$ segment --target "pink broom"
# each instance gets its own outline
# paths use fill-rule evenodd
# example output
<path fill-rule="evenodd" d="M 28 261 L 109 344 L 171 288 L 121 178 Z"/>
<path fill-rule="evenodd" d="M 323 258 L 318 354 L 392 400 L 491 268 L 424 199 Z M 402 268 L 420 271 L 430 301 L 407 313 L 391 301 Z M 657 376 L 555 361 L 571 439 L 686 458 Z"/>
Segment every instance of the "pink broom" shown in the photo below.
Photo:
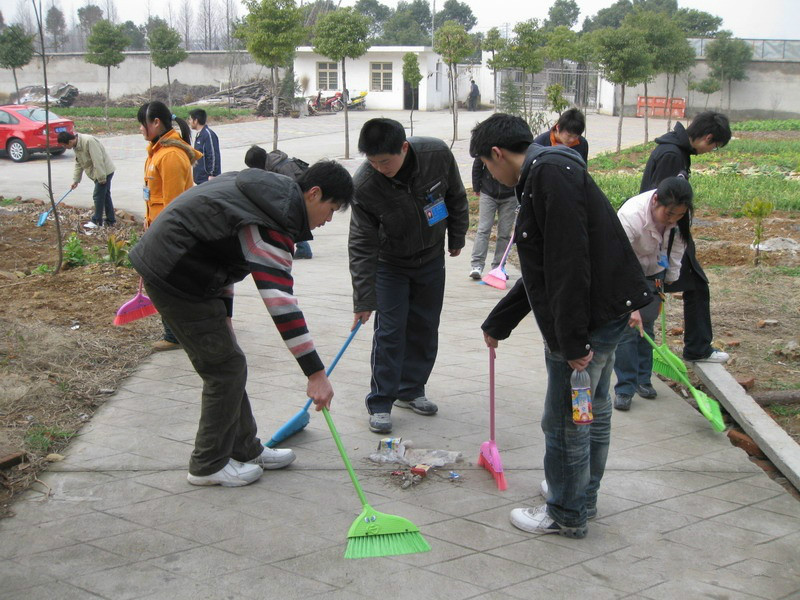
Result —
<path fill-rule="evenodd" d="M 504 267 L 514 241 L 514 236 L 512 235 L 499 265 L 481 278 L 483 283 L 502 290 L 506 289 L 506 283 L 508 278 Z"/>
<path fill-rule="evenodd" d="M 503 470 L 502 462 L 495 441 L 495 352 L 494 348 L 489 348 L 490 380 L 490 440 L 482 444 L 480 448 L 480 454 L 478 460 L 478 465 L 487 469 L 495 479 L 498 489 L 502 491 L 507 489 L 507 485 Z"/>
<path fill-rule="evenodd" d="M 143 294 L 143 281 L 141 276 L 139 280 L 138 292 L 133 298 L 121 306 L 117 312 L 114 321 L 115 326 L 123 325 L 131 322 L 158 313 L 150 298 Z"/>

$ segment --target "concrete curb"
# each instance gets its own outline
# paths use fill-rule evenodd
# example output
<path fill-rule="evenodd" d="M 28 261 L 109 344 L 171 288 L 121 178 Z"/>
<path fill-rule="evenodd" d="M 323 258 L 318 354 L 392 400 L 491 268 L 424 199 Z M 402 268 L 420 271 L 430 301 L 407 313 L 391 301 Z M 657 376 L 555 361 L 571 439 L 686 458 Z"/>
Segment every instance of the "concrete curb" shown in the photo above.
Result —
<path fill-rule="evenodd" d="M 744 390 L 731 374 L 721 364 L 711 363 L 694 363 L 693 369 L 717 399 L 751 438 L 756 441 L 759 447 L 793 485 L 800 491 L 800 447 Z"/>

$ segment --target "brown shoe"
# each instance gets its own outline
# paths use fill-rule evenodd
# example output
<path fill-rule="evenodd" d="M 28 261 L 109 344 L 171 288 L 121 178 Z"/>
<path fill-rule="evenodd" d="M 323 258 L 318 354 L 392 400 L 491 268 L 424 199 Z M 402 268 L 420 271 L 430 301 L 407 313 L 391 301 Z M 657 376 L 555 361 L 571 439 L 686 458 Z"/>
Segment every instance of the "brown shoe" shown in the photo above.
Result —
<path fill-rule="evenodd" d="M 180 349 L 182 346 L 178 343 L 171 342 L 167 340 L 163 339 L 158 341 L 153 344 L 153 351 L 166 351 Z"/>

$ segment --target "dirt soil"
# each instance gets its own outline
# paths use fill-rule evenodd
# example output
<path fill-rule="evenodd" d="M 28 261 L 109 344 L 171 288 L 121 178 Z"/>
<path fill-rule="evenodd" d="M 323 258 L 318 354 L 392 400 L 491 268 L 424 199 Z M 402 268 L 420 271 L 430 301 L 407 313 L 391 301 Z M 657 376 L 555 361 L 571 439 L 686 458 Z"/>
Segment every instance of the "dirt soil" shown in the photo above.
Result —
<path fill-rule="evenodd" d="M 145 319 L 117 328 L 112 322 L 117 309 L 135 294 L 138 278 L 132 269 L 100 261 L 54 274 L 36 272 L 40 265 L 54 265 L 57 259 L 55 223 L 49 220 L 42 228 L 36 227 L 37 216 L 46 208 L 29 202 L 0 205 L 0 461 L 19 452 L 25 454 L 10 466 L 0 467 L 0 518 L 9 512 L 10 497 L 29 486 L 49 461 L 58 460 L 69 439 L 150 351 L 150 345 L 161 335 L 158 318 Z M 694 226 L 700 260 L 711 279 L 713 317 L 718 346 L 733 355 L 727 369 L 743 381 L 754 377 L 754 391 L 770 389 L 796 389 L 800 376 L 800 352 L 795 345 L 800 335 L 800 255 L 781 251 L 762 256 L 767 269 L 752 267 L 752 227 L 746 219 L 728 219 L 699 214 Z M 63 239 L 76 232 L 86 253 L 94 247 L 104 255 L 109 233 L 123 240 L 141 232 L 141 224 L 118 218 L 119 227 L 89 233 L 80 225 L 89 219 L 89 211 L 65 207 L 60 212 Z M 765 238 L 784 237 L 800 241 L 800 221 L 796 215 L 775 213 L 765 224 Z M 668 309 L 671 346 L 680 348 L 681 303 L 673 300 Z M 781 424 L 800 441 L 800 419 L 795 415 Z"/>

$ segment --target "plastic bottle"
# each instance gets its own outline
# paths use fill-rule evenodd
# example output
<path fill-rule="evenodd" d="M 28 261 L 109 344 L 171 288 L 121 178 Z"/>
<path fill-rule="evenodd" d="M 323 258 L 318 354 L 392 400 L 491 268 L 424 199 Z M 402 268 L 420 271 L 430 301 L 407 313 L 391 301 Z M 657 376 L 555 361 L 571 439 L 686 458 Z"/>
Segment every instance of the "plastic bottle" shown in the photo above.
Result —
<path fill-rule="evenodd" d="M 573 422 L 577 425 L 586 425 L 593 422 L 591 391 L 591 380 L 587 370 L 578 371 L 574 370 L 570 379 L 572 391 L 572 404 Z"/>

